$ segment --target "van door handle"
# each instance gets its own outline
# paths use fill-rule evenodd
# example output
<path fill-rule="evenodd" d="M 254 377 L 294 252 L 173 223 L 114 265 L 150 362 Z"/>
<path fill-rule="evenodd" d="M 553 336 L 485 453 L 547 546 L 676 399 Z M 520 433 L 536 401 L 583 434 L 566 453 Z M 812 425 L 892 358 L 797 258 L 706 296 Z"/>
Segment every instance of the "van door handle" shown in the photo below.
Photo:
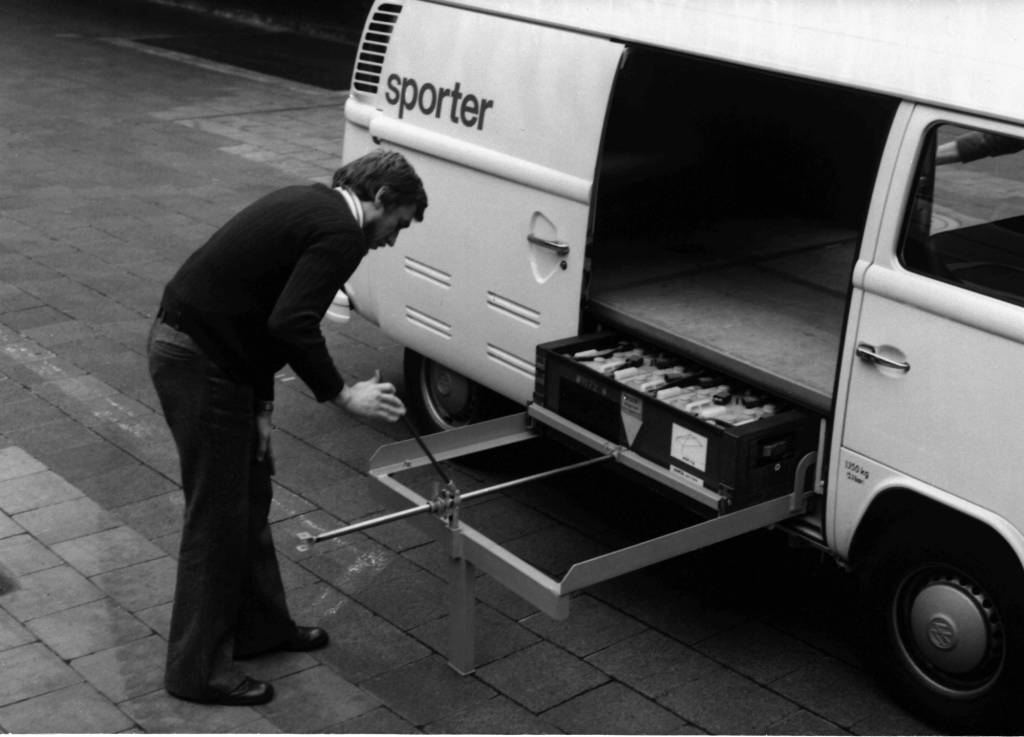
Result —
<path fill-rule="evenodd" d="M 864 360 L 882 366 L 905 372 L 910 371 L 910 364 L 907 362 L 902 362 L 887 358 L 875 352 L 875 347 L 871 345 L 862 343 L 857 346 L 855 355 Z"/>
<path fill-rule="evenodd" d="M 570 247 L 565 243 L 561 241 L 545 239 L 532 234 L 527 235 L 529 243 L 553 250 L 558 256 L 563 257 L 568 255 L 570 251 Z"/>

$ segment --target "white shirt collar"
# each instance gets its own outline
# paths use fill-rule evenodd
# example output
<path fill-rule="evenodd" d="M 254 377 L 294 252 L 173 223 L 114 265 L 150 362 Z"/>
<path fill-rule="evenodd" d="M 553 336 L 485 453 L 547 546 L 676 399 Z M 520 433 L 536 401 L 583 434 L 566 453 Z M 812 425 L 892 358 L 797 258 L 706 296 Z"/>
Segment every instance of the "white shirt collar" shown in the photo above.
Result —
<path fill-rule="evenodd" d="M 364 224 L 364 215 L 362 206 L 354 192 L 347 188 L 338 186 L 334 188 L 345 200 L 361 229 Z"/>

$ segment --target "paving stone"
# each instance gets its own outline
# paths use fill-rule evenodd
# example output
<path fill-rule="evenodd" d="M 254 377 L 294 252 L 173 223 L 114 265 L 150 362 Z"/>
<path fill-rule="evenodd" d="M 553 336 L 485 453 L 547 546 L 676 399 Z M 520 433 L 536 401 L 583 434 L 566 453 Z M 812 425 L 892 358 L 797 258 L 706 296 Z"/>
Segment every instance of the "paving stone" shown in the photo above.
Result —
<path fill-rule="evenodd" d="M 801 708 L 797 704 L 722 667 L 713 666 L 702 670 L 697 678 L 658 697 L 657 701 L 690 723 L 709 733 L 716 734 L 762 734 L 771 726 L 796 713 Z"/>
<path fill-rule="evenodd" d="M 116 516 L 125 524 L 151 540 L 158 537 L 180 531 L 183 521 L 185 502 L 184 494 L 176 490 L 116 508 Z"/>
<path fill-rule="evenodd" d="M 277 484 L 274 484 L 274 494 L 268 519 L 273 523 L 312 511 L 316 507 L 301 496 L 292 492 Z"/>
<path fill-rule="evenodd" d="M 137 460 L 142 462 L 171 481 L 180 489 L 181 483 L 181 478 L 179 456 L 173 441 L 169 439 L 149 443 L 135 450 Z"/>
<path fill-rule="evenodd" d="M 435 541 L 402 551 L 401 556 L 421 568 L 430 572 L 442 580 L 447 580 L 450 562 L 450 558 L 439 541 Z"/>
<path fill-rule="evenodd" d="M 496 694 L 493 690 L 472 676 L 459 676 L 439 657 L 431 656 L 372 678 L 362 684 L 364 689 L 376 695 L 388 707 L 404 719 L 417 726 L 433 723 L 450 714 L 463 711 L 490 699 Z"/>
<path fill-rule="evenodd" d="M 171 696 L 162 689 L 118 703 L 119 708 L 133 720 L 146 733 L 183 733 L 200 734 L 232 732 L 244 725 L 252 723 L 261 718 L 261 714 L 251 707 L 208 705 L 180 700 Z"/>
<path fill-rule="evenodd" d="M 504 496 L 483 497 L 483 503 L 467 505 L 462 516 L 465 522 L 497 542 L 501 543 L 519 538 L 530 533 L 549 527 L 555 524 L 551 518 L 526 505 Z"/>
<path fill-rule="evenodd" d="M 79 573 L 68 566 L 57 566 L 24 576 L 19 579 L 19 588 L 0 597 L 0 606 L 22 622 L 64 610 L 102 598 L 103 593 Z"/>
<path fill-rule="evenodd" d="M 34 397 L 26 400 L 6 403 L 3 414 L 0 418 L 0 432 L 7 432 L 21 428 L 27 428 L 63 418 L 59 409 L 45 400 Z"/>
<path fill-rule="evenodd" d="M 37 538 L 41 542 L 48 545 L 69 540 L 116 527 L 119 523 L 117 519 L 89 498 L 83 497 L 51 505 L 15 515 L 14 520 Z"/>
<path fill-rule="evenodd" d="M 885 694 L 881 692 L 876 682 L 868 675 L 831 658 L 821 656 L 812 664 L 775 681 L 771 686 L 777 692 L 844 728 L 848 728 L 869 717 L 883 713 L 900 711 Z"/>
<path fill-rule="evenodd" d="M 538 642 L 540 638 L 534 633 L 483 603 L 478 602 L 475 607 L 474 616 L 474 663 L 478 667 L 502 658 L 512 653 L 526 648 Z M 413 629 L 410 633 L 446 658 L 450 653 L 450 616 L 444 616 Z"/>
<path fill-rule="evenodd" d="M 26 624 L 40 639 L 64 659 L 68 660 L 145 637 L 150 634 L 151 629 L 108 598 L 92 602 L 31 620 Z"/>
<path fill-rule="evenodd" d="M 35 390 L 39 395 L 51 400 L 60 406 L 73 406 L 68 402 L 82 402 L 112 395 L 116 393 L 116 389 L 95 376 L 87 374 L 72 376 L 62 376 L 43 383 Z"/>
<path fill-rule="evenodd" d="M 313 486 L 292 486 L 301 491 L 302 495 L 312 503 L 339 518 L 351 522 L 357 521 L 382 514 L 386 512 L 385 505 L 369 492 L 367 479 L 353 471 L 349 470 L 350 475 L 335 482 L 317 487 Z"/>
<path fill-rule="evenodd" d="M 302 567 L 286 558 L 278 557 L 278 566 L 281 574 L 285 592 L 304 587 L 317 581 L 318 577 Z M 178 549 L 177 545 L 173 550 L 173 556 L 177 559 Z M 171 540 L 166 536 L 160 540 Z M 176 539 L 180 542 L 180 534 Z M 161 544 L 158 540 L 157 544 Z"/>
<path fill-rule="evenodd" d="M 330 644 L 323 650 L 317 651 L 316 657 L 353 683 L 361 684 L 367 679 L 422 659 L 431 652 L 414 638 L 329 586 L 321 583 L 290 593 L 289 604 L 293 612 L 305 612 L 309 622 L 324 628 L 330 634 Z"/>
<path fill-rule="evenodd" d="M 39 393 L 47 383 L 56 379 L 82 375 L 84 371 L 70 362 L 57 356 L 45 356 L 38 359 L 20 365 L 16 365 L 13 371 L 5 370 L 11 378 L 21 383 L 31 391 L 30 396 L 43 396 Z M 67 418 L 63 413 L 48 422 L 19 428 L 18 431 L 24 436 L 30 437 L 34 434 L 40 432 L 54 422 L 59 422 Z M 43 397 L 60 410 L 61 404 L 47 397 Z M 36 449 L 23 446 L 35 455 Z"/>
<path fill-rule="evenodd" d="M 382 446 L 394 442 L 391 437 L 381 432 L 376 428 L 363 425 L 354 427 L 339 427 L 317 436 L 311 440 L 315 446 L 361 473 L 368 471 L 370 457 Z M 362 375 L 352 362 L 347 362 L 346 369 L 350 375 Z"/>
<path fill-rule="evenodd" d="M 275 734 L 284 733 L 281 729 L 265 718 L 261 718 L 233 728 L 233 733 L 240 734 Z"/>
<path fill-rule="evenodd" d="M 325 732 L 336 734 L 358 734 L 362 735 L 371 734 L 419 734 L 420 730 L 390 710 L 385 707 L 379 707 L 364 714 L 331 726 Z"/>
<path fill-rule="evenodd" d="M 714 665 L 710 659 L 677 641 L 655 631 L 645 631 L 587 657 L 587 662 L 620 681 L 649 697 L 656 697 L 678 687 L 685 687 Z"/>
<path fill-rule="evenodd" d="M 547 642 L 541 642 L 531 647 L 517 652 L 501 660 L 479 668 L 476 672 L 479 678 L 537 714 L 607 681 L 607 676 L 584 661 Z"/>
<path fill-rule="evenodd" d="M 426 571 L 377 581 L 351 594 L 354 599 L 403 630 L 409 630 L 442 616 L 446 613 L 448 608 L 447 585 Z"/>
<path fill-rule="evenodd" d="M 61 565 L 64 562 L 29 534 L 21 534 L 11 537 L 0 539 L 0 561 L 6 569 L 16 576 L 21 576 Z"/>
<path fill-rule="evenodd" d="M 261 681 L 272 681 L 306 670 L 320 666 L 320 662 L 309 653 L 278 651 L 254 658 L 238 661 L 239 668 L 247 675 Z"/>
<path fill-rule="evenodd" d="M 45 347 L 50 348 L 68 342 L 96 336 L 93 328 L 85 322 L 65 319 L 61 322 L 51 323 L 23 331 L 25 336 Z"/>
<path fill-rule="evenodd" d="M 418 569 L 396 553 L 361 535 L 353 535 L 341 539 L 338 544 L 320 555 L 303 561 L 302 566 L 349 595 L 385 581 L 416 574 Z"/>
<path fill-rule="evenodd" d="M 61 419 L 23 430 L 18 433 L 18 442 L 25 450 L 39 458 L 45 453 L 64 450 L 69 448 L 96 442 L 100 439 L 97 435 L 77 421 L 65 417 Z"/>
<path fill-rule="evenodd" d="M 113 702 L 117 703 L 162 689 L 166 659 L 166 640 L 157 636 L 149 636 L 138 640 L 90 654 L 72 661 L 71 666 L 86 680 Z"/>
<path fill-rule="evenodd" d="M 580 595 L 571 600 L 569 617 L 564 620 L 556 620 L 542 613 L 535 614 L 523 620 L 523 625 L 548 640 L 579 656 L 584 657 L 647 629 L 644 624 L 587 595 Z"/>
<path fill-rule="evenodd" d="M 931 725 L 904 711 L 898 711 L 886 709 L 877 714 L 874 714 L 858 722 L 850 729 L 850 733 L 861 735 L 931 735 L 943 733 L 943 725 L 938 721 Z"/>
<path fill-rule="evenodd" d="M 38 327 L 68 321 L 67 315 L 46 305 L 41 305 L 34 307 L 6 312 L 3 316 L 3 323 L 13 330 L 21 333 L 36 341 L 34 336 L 26 334 L 31 330 Z M 10 282 L 22 280 L 13 278 L 14 274 L 7 270 L 9 266 L 16 271 L 14 264 L 10 262 L 18 259 L 8 257 L 5 261 L 5 280 Z M 44 277 L 48 274 L 40 274 Z"/>
<path fill-rule="evenodd" d="M 0 651 L 6 650 L 32 642 L 36 639 L 33 634 L 19 623 L 11 615 L 0 609 Z"/>
<path fill-rule="evenodd" d="M 276 482 L 293 491 L 316 489 L 337 489 L 359 477 L 352 469 L 344 463 L 312 447 L 287 433 L 283 433 L 275 437 Z M 331 412 L 331 408 L 321 408 L 322 411 Z"/>
<path fill-rule="evenodd" d="M 436 734 L 557 734 L 561 731 L 550 722 L 533 714 L 526 709 L 501 695 L 497 695 L 481 704 L 440 719 L 426 726 L 424 732 Z"/>
<path fill-rule="evenodd" d="M 288 733 L 307 733 L 320 731 L 335 723 L 367 713 L 381 704 L 377 698 L 347 681 L 326 667 L 321 666 L 282 678 L 274 682 L 275 698 L 269 704 L 259 707 L 259 711 L 272 722 Z"/>
<path fill-rule="evenodd" d="M 155 538 L 150 540 L 175 561 L 179 559 L 181 538 L 181 531 L 179 530 L 173 533 Z M 298 567 L 297 565 L 279 556 L 279 565 L 283 577 L 285 577 L 286 571 L 290 567 Z M 286 590 L 288 589 L 287 582 L 287 578 L 285 578 Z M 306 575 L 313 576 L 304 571 L 303 571 Z"/>
<path fill-rule="evenodd" d="M 129 459 L 127 462 L 105 471 L 90 476 L 75 483 L 81 491 L 107 509 L 112 510 L 163 495 L 173 493 L 181 494 L 180 488 L 168 478 L 142 463 Z"/>
<path fill-rule="evenodd" d="M 136 616 L 147 624 L 154 631 L 165 639 L 169 637 L 171 614 L 172 616 L 173 601 L 146 609 L 134 612 Z"/>
<path fill-rule="evenodd" d="M 715 660 L 763 684 L 769 684 L 786 675 L 816 662 L 820 654 L 804 643 L 760 622 L 748 622 L 726 632 L 698 643 L 694 647 Z"/>
<path fill-rule="evenodd" d="M 520 621 L 538 612 L 537 608 L 515 593 L 510 590 L 490 576 L 484 575 L 476 579 L 475 592 L 478 600 L 484 602 L 511 619 Z"/>
<path fill-rule="evenodd" d="M 26 292 L 12 285 L 0 285 L 0 314 L 6 316 L 22 310 L 36 308 L 42 304 L 39 300 Z"/>
<path fill-rule="evenodd" d="M 107 441 L 98 437 L 96 442 L 61 449 L 55 448 L 49 451 L 37 450 L 37 456 L 49 466 L 51 470 L 73 484 L 80 484 L 84 480 L 122 466 L 135 462 L 134 458 Z M 96 501 L 107 507 L 102 498 L 93 497 Z"/>
<path fill-rule="evenodd" d="M 130 728 L 133 724 L 129 718 L 88 684 L 79 684 L 39 696 L 20 703 L 0 708 L 0 724 L 13 733 L 39 733 L 58 734 L 81 733 L 104 733 L 109 734 Z"/>
<path fill-rule="evenodd" d="M 672 589 L 652 573 L 647 575 L 634 575 L 608 582 L 588 591 L 589 594 L 617 608 L 651 627 L 687 644 L 693 644 L 734 628 L 750 618 L 748 612 L 723 603 L 721 598 L 697 589 L 683 591 Z"/>
<path fill-rule="evenodd" d="M 7 675 L 0 679 L 0 706 L 11 704 L 77 683 L 81 680 L 78 674 L 69 667 L 41 643 L 32 643 L 0 652 L 0 674 L 17 674 L 15 678 Z"/>
<path fill-rule="evenodd" d="M 396 522 L 383 525 L 366 530 L 366 535 L 393 551 L 400 552 L 432 542 L 434 538 L 412 523 L 406 520 Z"/>
<path fill-rule="evenodd" d="M 81 492 L 58 475 L 50 471 L 43 471 L 29 475 L 23 475 L 0 483 L 0 509 L 11 516 L 49 505 L 82 497 Z"/>
<path fill-rule="evenodd" d="M 619 683 L 608 683 L 578 696 L 543 713 L 543 718 L 569 734 L 663 734 L 700 733 L 679 717 L 636 692 Z"/>
<path fill-rule="evenodd" d="M 298 549 L 298 533 L 303 532 L 315 535 L 341 527 L 344 522 L 318 508 L 308 513 L 289 518 L 270 525 L 277 551 L 284 556 L 294 561 L 300 562 L 323 555 L 347 543 L 341 538 L 330 539 L 311 546 L 303 552 Z"/>
<path fill-rule="evenodd" d="M 848 735 L 852 733 L 810 712 L 803 709 L 768 728 L 765 733 L 771 735 Z M 892 734 L 913 734 L 908 732 L 886 732 L 872 732 L 873 735 Z"/>
<path fill-rule="evenodd" d="M 35 458 L 21 448 L 13 446 L 0 448 L 0 482 L 24 476 L 35 474 L 46 470 L 45 466 Z"/>
<path fill-rule="evenodd" d="M 175 561 L 165 555 L 152 560 L 118 569 L 91 577 L 93 583 L 131 612 L 136 612 L 172 601 L 176 581 L 177 567 Z"/>
<path fill-rule="evenodd" d="M 53 545 L 51 549 L 88 577 L 93 576 L 163 556 L 163 552 L 158 548 L 133 530 L 123 526 Z"/>

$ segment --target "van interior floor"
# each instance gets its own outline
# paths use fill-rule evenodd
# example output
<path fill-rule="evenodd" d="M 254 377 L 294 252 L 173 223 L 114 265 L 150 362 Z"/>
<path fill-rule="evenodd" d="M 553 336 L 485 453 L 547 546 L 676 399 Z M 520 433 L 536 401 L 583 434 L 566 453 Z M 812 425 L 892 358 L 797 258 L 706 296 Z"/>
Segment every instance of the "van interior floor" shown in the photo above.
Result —
<path fill-rule="evenodd" d="M 725 223 L 688 234 L 677 243 L 602 245 L 600 262 L 594 264 L 589 285 L 588 313 L 606 328 L 621 329 L 636 337 L 649 339 L 741 380 L 748 381 L 823 414 L 829 413 L 852 267 L 857 245 L 857 232 L 832 225 L 789 220 L 750 220 Z"/>

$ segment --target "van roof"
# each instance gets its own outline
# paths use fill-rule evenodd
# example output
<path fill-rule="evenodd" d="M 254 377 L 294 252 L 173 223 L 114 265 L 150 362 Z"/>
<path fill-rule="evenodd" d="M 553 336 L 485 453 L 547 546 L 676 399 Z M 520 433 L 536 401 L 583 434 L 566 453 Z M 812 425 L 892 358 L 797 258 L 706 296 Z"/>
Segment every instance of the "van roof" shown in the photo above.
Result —
<path fill-rule="evenodd" d="M 442 4 L 473 9 L 638 44 L 642 44 L 863 89 L 955 109 L 1024 122 L 1024 3 L 1016 0 L 734 0 L 482 0 L 432 0 Z"/>

